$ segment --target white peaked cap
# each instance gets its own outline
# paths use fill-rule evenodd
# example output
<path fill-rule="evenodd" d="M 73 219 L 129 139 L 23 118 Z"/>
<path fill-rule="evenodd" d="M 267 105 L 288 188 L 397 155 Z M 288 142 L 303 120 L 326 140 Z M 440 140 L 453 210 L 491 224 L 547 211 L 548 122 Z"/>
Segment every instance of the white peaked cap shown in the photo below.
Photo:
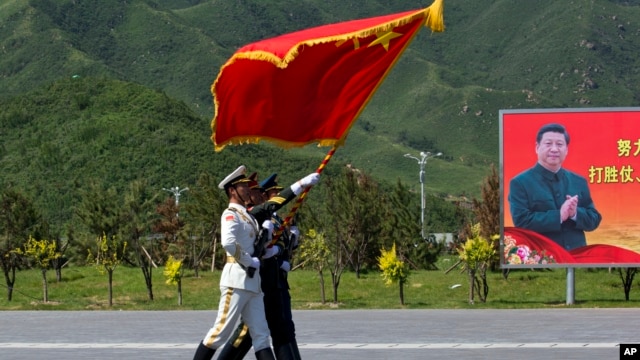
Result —
<path fill-rule="evenodd" d="M 225 177 L 218 185 L 219 189 L 224 189 L 229 186 L 233 185 L 240 182 L 247 182 L 250 180 L 245 176 L 246 168 L 243 164 L 234 171 Z"/>

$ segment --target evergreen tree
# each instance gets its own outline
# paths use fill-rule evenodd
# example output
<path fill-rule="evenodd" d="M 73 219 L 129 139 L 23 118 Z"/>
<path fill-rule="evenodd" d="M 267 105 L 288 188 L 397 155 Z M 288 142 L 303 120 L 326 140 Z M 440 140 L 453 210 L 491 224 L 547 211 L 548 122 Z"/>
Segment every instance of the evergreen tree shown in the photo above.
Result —
<path fill-rule="evenodd" d="M 156 200 L 156 196 L 151 195 L 148 191 L 146 182 L 141 180 L 131 182 L 128 190 L 124 197 L 124 204 L 122 210 L 122 225 L 120 231 L 120 237 L 126 240 L 130 245 L 128 248 L 133 259 L 125 258 L 131 265 L 138 266 L 142 271 L 146 286 L 149 300 L 154 300 L 152 278 L 152 271 L 155 264 L 152 258 L 149 250 L 153 245 L 153 240 L 150 236 L 150 228 L 155 214 L 153 210 Z"/>
<path fill-rule="evenodd" d="M 7 288 L 7 298 L 11 302 L 15 280 L 16 270 L 20 264 L 20 256 L 14 251 L 23 245 L 41 222 L 41 217 L 32 202 L 24 195 L 20 192 L 10 187 L 3 189 L 0 200 L 0 262 L 4 275 Z"/>
<path fill-rule="evenodd" d="M 216 258 L 222 258 L 223 253 L 217 256 L 217 241 L 219 237 L 219 224 L 222 211 L 228 206 L 228 200 L 224 192 L 218 188 L 216 179 L 208 173 L 202 173 L 199 177 L 195 186 L 190 189 L 190 200 L 185 206 L 186 211 L 190 214 L 190 229 L 193 234 L 189 238 L 189 255 L 186 261 L 189 261 L 189 265 L 195 272 L 196 277 L 204 259 L 211 253 L 211 271 L 214 270 Z"/>
<path fill-rule="evenodd" d="M 499 237 L 495 236 L 500 234 L 500 183 L 498 173 L 496 167 L 492 164 L 490 169 L 491 173 L 484 179 L 481 192 L 482 201 L 473 198 L 474 212 L 480 227 L 480 236 L 490 241 L 496 255 L 494 259 L 491 260 L 491 269 L 494 270 L 499 266 L 499 259 L 496 257 L 499 252 Z"/>

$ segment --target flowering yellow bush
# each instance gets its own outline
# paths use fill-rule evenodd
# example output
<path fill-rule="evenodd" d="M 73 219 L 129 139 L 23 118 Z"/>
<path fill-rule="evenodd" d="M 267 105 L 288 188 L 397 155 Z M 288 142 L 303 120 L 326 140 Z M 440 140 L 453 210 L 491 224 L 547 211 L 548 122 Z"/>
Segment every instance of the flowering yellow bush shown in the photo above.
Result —
<path fill-rule="evenodd" d="M 34 262 L 37 267 L 39 267 L 42 273 L 43 283 L 43 298 L 44 302 L 48 302 L 48 288 L 46 274 L 51 262 L 56 259 L 60 258 L 62 254 L 57 249 L 56 241 L 41 240 L 37 240 L 30 236 L 24 245 L 24 249 L 18 248 L 13 251 L 15 253 L 22 256 L 25 256 Z"/>
<path fill-rule="evenodd" d="M 325 238 L 324 233 L 317 233 L 314 229 L 310 229 L 306 234 L 297 251 L 300 261 L 313 267 L 321 273 L 327 263 L 327 259 L 329 255 L 330 251 Z"/>
<path fill-rule="evenodd" d="M 403 261 L 399 260 L 396 254 L 396 246 L 395 242 L 390 251 L 381 248 L 381 255 L 378 259 L 379 267 L 382 271 L 382 276 L 385 280 L 385 285 L 390 285 L 396 282 L 405 283 L 408 277 L 408 270 Z"/>
<path fill-rule="evenodd" d="M 458 249 L 459 257 L 467 269 L 473 270 L 477 270 L 488 265 L 491 260 L 496 254 L 495 250 L 489 241 L 480 235 L 480 224 L 478 223 L 472 226 L 472 237 L 467 239 L 467 240 L 462 247 Z"/>
<path fill-rule="evenodd" d="M 101 274 L 108 273 L 112 273 L 121 262 L 124 257 L 127 245 L 127 241 L 119 242 L 115 235 L 109 240 L 104 233 L 102 237 L 98 237 L 96 241 L 98 250 L 94 255 L 89 248 L 87 260 L 90 263 L 95 262 L 95 265 Z"/>
<path fill-rule="evenodd" d="M 169 256 L 169 257 L 165 264 L 165 268 L 163 273 L 167 279 L 166 284 L 170 285 L 174 285 L 178 283 L 182 276 L 182 260 L 176 260 L 173 256 Z"/>
<path fill-rule="evenodd" d="M 24 250 L 19 248 L 15 250 L 15 253 L 26 256 L 30 259 L 34 261 L 37 266 L 41 269 L 45 269 L 49 268 L 50 262 L 60 257 L 61 253 L 57 251 L 56 243 L 54 241 L 42 240 L 36 240 L 30 236 L 24 246 Z"/>
<path fill-rule="evenodd" d="M 481 235 L 481 228 L 478 222 L 471 227 L 471 233 L 472 237 L 468 238 L 462 247 L 458 248 L 459 257 L 468 275 L 470 284 L 469 303 L 473 304 L 476 292 L 479 296 L 481 301 L 485 303 L 489 288 L 486 276 L 486 272 L 492 259 L 496 255 L 496 251 L 493 246 L 491 241 L 489 241 Z M 491 240 L 494 241 L 500 236 L 495 234 Z"/>

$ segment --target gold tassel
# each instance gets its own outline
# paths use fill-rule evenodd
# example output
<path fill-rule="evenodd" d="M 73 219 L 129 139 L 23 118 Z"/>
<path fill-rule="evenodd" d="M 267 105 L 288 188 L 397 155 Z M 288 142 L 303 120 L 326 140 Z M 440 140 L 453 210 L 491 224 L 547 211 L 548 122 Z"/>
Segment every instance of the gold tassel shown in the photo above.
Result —
<path fill-rule="evenodd" d="M 445 27 L 444 23 L 443 10 L 444 6 L 443 4 L 444 0 L 436 0 L 425 10 L 428 10 L 426 17 L 425 26 L 430 28 L 434 32 L 440 32 L 444 31 Z"/>

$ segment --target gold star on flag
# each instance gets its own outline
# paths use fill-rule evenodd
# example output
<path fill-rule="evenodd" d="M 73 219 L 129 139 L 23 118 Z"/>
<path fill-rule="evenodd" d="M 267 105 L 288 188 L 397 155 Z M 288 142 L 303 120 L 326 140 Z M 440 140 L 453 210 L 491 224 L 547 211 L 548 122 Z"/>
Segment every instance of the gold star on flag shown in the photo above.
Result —
<path fill-rule="evenodd" d="M 388 51 L 389 43 L 391 39 L 402 36 L 402 34 L 393 32 L 394 31 L 386 31 L 384 32 L 376 33 L 377 39 L 373 41 L 369 44 L 369 47 L 379 44 L 380 44 L 384 47 L 386 51 Z"/>

